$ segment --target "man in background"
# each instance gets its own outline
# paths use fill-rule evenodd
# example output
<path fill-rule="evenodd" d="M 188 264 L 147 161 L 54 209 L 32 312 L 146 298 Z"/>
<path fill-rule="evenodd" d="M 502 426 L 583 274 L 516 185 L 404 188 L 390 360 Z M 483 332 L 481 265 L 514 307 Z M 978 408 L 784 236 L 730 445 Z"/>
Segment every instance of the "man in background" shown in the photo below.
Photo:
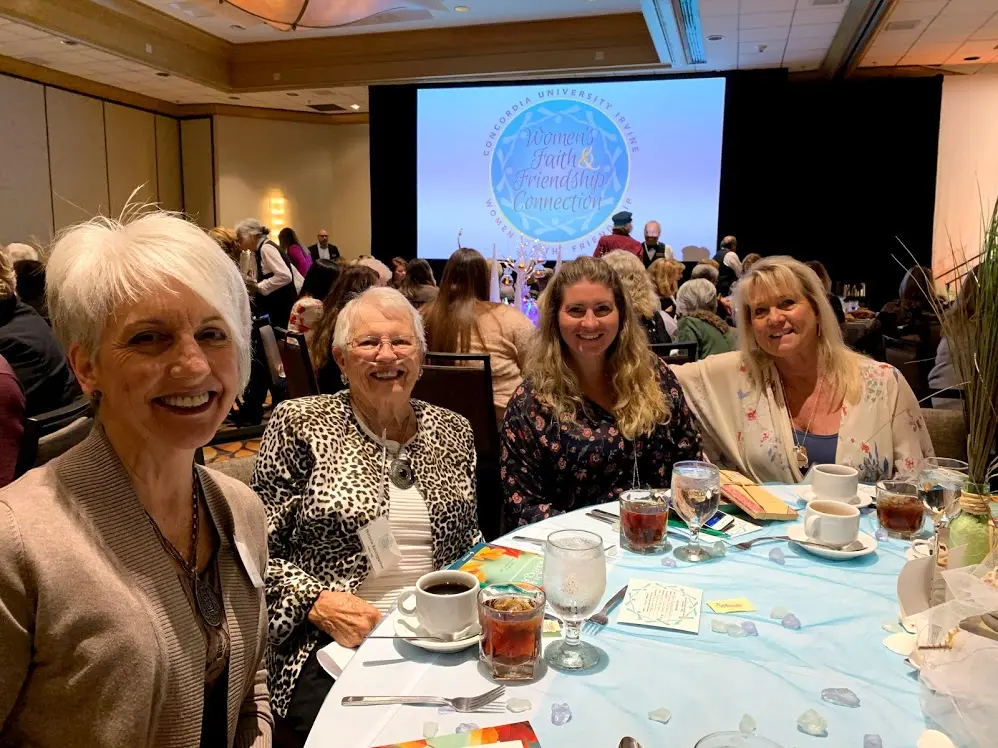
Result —
<path fill-rule="evenodd" d="M 674 259 L 672 249 L 669 245 L 660 244 L 661 226 L 657 221 L 650 221 L 645 225 L 644 232 L 645 241 L 641 244 L 642 250 L 642 260 L 646 269 L 655 259 L 661 259 L 670 260 Z"/>
<path fill-rule="evenodd" d="M 737 253 L 737 242 L 736 237 L 730 235 L 723 238 L 718 251 L 713 259 L 719 264 L 719 278 L 716 284 L 720 296 L 725 297 L 730 295 L 732 286 L 742 274 L 742 265 Z"/>
<path fill-rule="evenodd" d="M 312 245 L 308 248 L 313 262 L 319 259 L 324 259 L 336 261 L 340 260 L 340 254 L 337 246 L 329 244 L 327 230 L 323 229 L 317 234 L 317 243 Z"/>
<path fill-rule="evenodd" d="M 617 250 L 627 250 L 643 261 L 643 246 L 629 235 L 633 228 L 632 213 L 627 211 L 621 211 L 612 216 L 613 227 L 611 234 L 600 237 L 593 257 L 602 257 L 612 251 Z"/>

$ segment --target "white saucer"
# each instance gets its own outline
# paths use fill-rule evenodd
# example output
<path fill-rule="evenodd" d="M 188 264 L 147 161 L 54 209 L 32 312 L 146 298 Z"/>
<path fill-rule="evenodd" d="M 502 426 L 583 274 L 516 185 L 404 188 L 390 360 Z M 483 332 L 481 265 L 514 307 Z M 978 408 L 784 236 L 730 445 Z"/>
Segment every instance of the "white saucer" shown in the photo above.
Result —
<path fill-rule="evenodd" d="M 479 643 L 480 631 L 474 635 L 455 641 L 439 641 L 432 639 L 407 639 L 406 643 L 432 652 L 449 653 L 461 651 Z M 426 633 L 419 625 L 415 616 L 400 615 L 394 622 L 394 630 L 396 635 L 400 637 L 409 637 L 418 636 Z"/>
<path fill-rule="evenodd" d="M 863 532 L 859 533 L 857 539 L 863 543 L 863 548 L 855 551 L 844 551 L 825 548 L 800 542 L 808 540 L 802 524 L 790 526 L 787 533 L 790 538 L 791 542 L 799 542 L 801 548 L 814 555 L 831 560 L 848 560 L 865 556 L 873 552 L 877 549 L 878 544 L 875 538 Z"/>
<path fill-rule="evenodd" d="M 859 509 L 863 509 L 872 505 L 873 501 L 872 497 L 867 494 L 860 492 L 855 496 L 847 500 L 839 500 L 854 506 Z M 816 499 L 812 488 L 808 486 L 801 489 L 797 492 L 800 499 L 808 503 Z"/>

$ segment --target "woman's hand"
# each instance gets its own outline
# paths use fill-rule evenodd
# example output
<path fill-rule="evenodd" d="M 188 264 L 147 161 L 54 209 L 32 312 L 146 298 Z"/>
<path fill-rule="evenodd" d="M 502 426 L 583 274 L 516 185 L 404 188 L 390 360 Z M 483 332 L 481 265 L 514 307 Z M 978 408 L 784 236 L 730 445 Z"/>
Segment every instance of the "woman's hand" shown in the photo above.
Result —
<path fill-rule="evenodd" d="M 350 648 L 357 647 L 379 622 L 381 614 L 375 607 L 351 594 L 343 592 L 323 591 L 316 600 L 308 614 L 308 621 L 329 635 L 342 646 Z"/>

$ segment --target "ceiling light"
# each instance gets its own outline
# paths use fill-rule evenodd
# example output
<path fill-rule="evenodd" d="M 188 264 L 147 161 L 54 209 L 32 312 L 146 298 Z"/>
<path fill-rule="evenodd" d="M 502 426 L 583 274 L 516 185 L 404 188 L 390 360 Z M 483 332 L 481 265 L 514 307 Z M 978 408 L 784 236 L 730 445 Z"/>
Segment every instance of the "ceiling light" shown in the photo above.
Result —
<path fill-rule="evenodd" d="M 468 12 L 470 9 L 470 7 L 466 5 L 458 5 L 453 8 L 457 12 Z"/>
<path fill-rule="evenodd" d="M 970 56 L 963 58 L 965 62 L 966 61 L 976 61 L 980 59 L 980 56 Z"/>
<path fill-rule="evenodd" d="M 166 72 L 156 72 L 155 75 L 163 78 L 170 77 L 170 74 Z"/>
<path fill-rule="evenodd" d="M 370 19 L 374 20 L 378 15 L 392 11 L 422 11 L 425 15 L 427 6 L 445 7 L 437 0 L 432 3 L 425 0 L 366 0 L 362 2 L 343 2 L 343 0 L 322 2 L 311 2 L 307 0 L 214 0 L 214 4 L 202 0 L 180 0 L 169 7 L 190 6 L 201 8 L 213 4 L 231 6 L 259 19 L 280 31 L 294 31 L 298 29 L 323 28 L 335 28 Z M 186 13 L 183 8 L 177 8 Z"/>
<path fill-rule="evenodd" d="M 295 97 L 299 96 L 299 94 L 295 92 L 287 92 L 287 94 L 286 95 L 290 97 Z"/>
<path fill-rule="evenodd" d="M 233 24 L 229 26 L 231 30 L 240 31 L 245 30 L 245 27 L 239 24 Z"/>
<path fill-rule="evenodd" d="M 232 96 L 227 97 L 231 100 L 233 100 L 237 101 L 241 99 L 239 98 L 241 97 L 232 95 Z"/>
<path fill-rule="evenodd" d="M 725 39 L 724 35 L 718 34 L 711 34 L 706 37 L 706 40 L 710 42 L 716 42 L 721 41 Z"/>
<path fill-rule="evenodd" d="M 61 40 L 61 44 L 68 46 L 76 46 L 80 43 L 79 42 L 74 40 L 68 39 L 63 39 L 65 40 Z"/>
<path fill-rule="evenodd" d="M 359 104 L 353 104 L 349 107 L 354 110 L 356 110 L 355 111 L 360 109 L 361 108 Z"/>

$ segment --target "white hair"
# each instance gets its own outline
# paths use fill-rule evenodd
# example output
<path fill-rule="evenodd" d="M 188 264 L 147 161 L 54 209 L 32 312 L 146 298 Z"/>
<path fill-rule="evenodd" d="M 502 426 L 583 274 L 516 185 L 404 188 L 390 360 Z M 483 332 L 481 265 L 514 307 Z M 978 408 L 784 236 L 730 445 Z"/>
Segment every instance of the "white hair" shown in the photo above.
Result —
<path fill-rule="evenodd" d="M 705 279 L 716 285 L 719 278 L 719 270 L 711 265 L 704 263 L 695 266 L 691 274 L 691 279 Z"/>
<path fill-rule="evenodd" d="M 38 251 L 30 245 L 22 243 L 10 243 L 2 250 L 10 260 L 11 264 L 23 260 L 40 261 L 40 257 Z"/>
<path fill-rule="evenodd" d="M 388 284 L 391 280 L 393 276 L 392 271 L 382 262 L 372 257 L 365 257 L 358 261 L 358 264 L 368 267 L 375 271 L 379 276 L 380 281 L 384 284 Z"/>
<path fill-rule="evenodd" d="M 345 349 L 350 340 L 354 337 L 354 333 L 358 323 L 364 319 L 363 307 L 372 306 L 390 318 L 410 321 L 421 354 L 426 351 L 426 341 L 422 316 L 402 294 L 395 289 L 387 287 L 371 287 L 361 293 L 346 304 L 337 316 L 333 337 L 333 348 Z"/>
<path fill-rule="evenodd" d="M 166 284 L 172 281 L 187 287 L 217 311 L 228 327 L 237 351 L 241 392 L 249 379 L 251 318 L 248 296 L 239 270 L 218 245 L 202 230 L 179 215 L 156 210 L 135 218 L 118 220 L 101 216 L 63 231 L 55 244 L 47 266 L 46 285 L 49 312 L 54 332 L 67 351 L 76 343 L 85 355 L 92 358 L 98 350 L 107 322 L 120 307 L 167 291 Z"/>
<path fill-rule="evenodd" d="M 268 236 L 271 231 L 257 219 L 253 218 L 246 218 L 239 222 L 235 228 L 235 232 L 240 241 L 243 237 L 250 236 Z"/>
<path fill-rule="evenodd" d="M 716 313 L 717 305 L 717 291 L 715 285 L 705 278 L 696 278 L 683 283 L 678 290 L 675 299 L 677 315 L 686 315 L 701 310 Z"/>
<path fill-rule="evenodd" d="M 0 301 L 16 294 L 16 275 L 13 266 L 13 262 L 5 252 L 0 251 Z"/>

